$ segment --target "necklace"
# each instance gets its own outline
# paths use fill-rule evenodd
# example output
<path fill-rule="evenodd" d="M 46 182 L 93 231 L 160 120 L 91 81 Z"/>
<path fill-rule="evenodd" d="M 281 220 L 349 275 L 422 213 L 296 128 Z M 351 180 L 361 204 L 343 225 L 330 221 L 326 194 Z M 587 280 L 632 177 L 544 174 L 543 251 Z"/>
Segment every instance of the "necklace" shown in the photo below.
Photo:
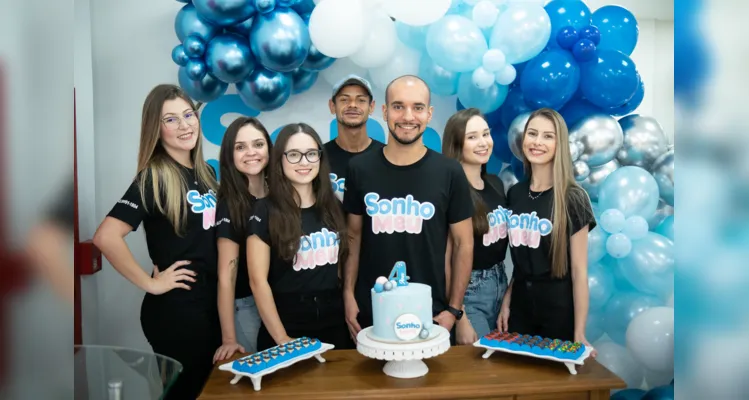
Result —
<path fill-rule="evenodd" d="M 545 190 L 538 193 L 538 195 L 534 196 L 533 197 L 532 192 L 529 187 L 528 195 L 531 200 L 534 200 L 538 198 L 542 195 L 547 191 L 551 188 L 545 189 Z"/>

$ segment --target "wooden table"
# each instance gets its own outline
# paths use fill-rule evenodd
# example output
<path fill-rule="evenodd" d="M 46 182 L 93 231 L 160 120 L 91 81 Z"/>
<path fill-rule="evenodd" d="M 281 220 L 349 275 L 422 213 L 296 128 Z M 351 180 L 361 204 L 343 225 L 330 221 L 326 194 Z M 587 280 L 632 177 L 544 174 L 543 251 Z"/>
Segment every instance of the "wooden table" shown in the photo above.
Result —
<path fill-rule="evenodd" d="M 627 387 L 624 382 L 593 359 L 588 359 L 583 367 L 577 367 L 578 375 L 571 375 L 563 363 L 498 352 L 486 360 L 481 357 L 485 350 L 471 346 L 455 346 L 442 355 L 425 361 L 429 368 L 427 376 L 411 379 L 398 379 L 387 376 L 381 371 L 385 362 L 364 357 L 355 350 L 332 350 L 321 355 L 328 361 L 322 364 L 313 359 L 303 361 L 262 378 L 262 390 L 254 392 L 250 378 L 243 377 L 236 385 L 229 384 L 234 374 L 214 369 L 200 398 L 205 400 L 250 398 L 306 400 L 311 399 L 342 399 L 346 398 L 399 400 L 404 399 L 500 399 L 504 400 L 579 399 L 609 399 L 609 390 Z"/>

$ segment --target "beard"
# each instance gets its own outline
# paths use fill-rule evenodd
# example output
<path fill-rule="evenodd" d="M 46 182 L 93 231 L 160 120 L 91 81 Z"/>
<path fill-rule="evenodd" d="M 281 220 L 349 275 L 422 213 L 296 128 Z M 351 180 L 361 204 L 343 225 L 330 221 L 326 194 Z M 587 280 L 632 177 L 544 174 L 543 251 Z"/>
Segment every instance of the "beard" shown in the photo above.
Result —
<path fill-rule="evenodd" d="M 365 118 L 360 122 L 349 122 L 345 121 L 343 117 L 337 115 L 336 118 L 337 122 L 346 127 L 351 128 L 360 128 L 365 125 L 366 125 L 367 121 L 367 118 Z"/>
<path fill-rule="evenodd" d="M 424 130 L 420 130 L 420 132 L 411 139 L 403 139 L 397 136 L 394 129 L 390 127 L 389 123 L 388 125 L 388 129 L 390 134 L 392 138 L 402 145 L 410 145 L 418 141 L 422 136 L 424 132 Z M 420 125 L 417 129 L 421 129 Z"/>

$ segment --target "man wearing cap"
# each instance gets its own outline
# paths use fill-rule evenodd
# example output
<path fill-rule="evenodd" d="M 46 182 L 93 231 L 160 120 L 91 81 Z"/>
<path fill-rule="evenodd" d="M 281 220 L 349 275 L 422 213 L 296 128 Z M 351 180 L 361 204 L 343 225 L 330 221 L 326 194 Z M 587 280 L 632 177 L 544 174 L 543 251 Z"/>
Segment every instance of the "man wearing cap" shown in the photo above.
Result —
<path fill-rule="evenodd" d="M 376 149 L 382 148 L 384 144 L 368 137 L 366 126 L 369 117 L 374 110 L 375 103 L 373 98 L 371 86 L 367 80 L 355 75 L 349 75 L 341 80 L 334 86 L 332 96 L 329 102 L 330 112 L 336 115 L 338 130 L 338 136 L 324 145 L 324 151 L 328 158 L 331 169 L 330 177 L 337 197 L 342 201 L 345 186 L 346 172 L 349 162 L 354 156 Z"/>

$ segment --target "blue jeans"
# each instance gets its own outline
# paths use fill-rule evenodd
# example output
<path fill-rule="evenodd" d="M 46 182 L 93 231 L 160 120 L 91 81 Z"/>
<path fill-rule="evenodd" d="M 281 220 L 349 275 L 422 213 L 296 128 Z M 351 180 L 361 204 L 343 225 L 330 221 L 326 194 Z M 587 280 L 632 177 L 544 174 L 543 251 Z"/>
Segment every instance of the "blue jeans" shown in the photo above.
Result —
<path fill-rule="evenodd" d="M 259 330 L 262 322 L 253 296 L 240 299 L 235 299 L 235 326 L 237 341 L 238 344 L 242 345 L 247 353 L 255 353 L 257 350 L 257 339 Z"/>
<path fill-rule="evenodd" d="M 505 271 L 504 264 L 501 262 L 488 269 L 472 271 L 470 281 L 465 294 L 464 301 L 466 314 L 478 337 L 480 338 L 497 328 L 497 320 L 499 313 L 502 300 L 508 286 L 507 277 Z"/>

